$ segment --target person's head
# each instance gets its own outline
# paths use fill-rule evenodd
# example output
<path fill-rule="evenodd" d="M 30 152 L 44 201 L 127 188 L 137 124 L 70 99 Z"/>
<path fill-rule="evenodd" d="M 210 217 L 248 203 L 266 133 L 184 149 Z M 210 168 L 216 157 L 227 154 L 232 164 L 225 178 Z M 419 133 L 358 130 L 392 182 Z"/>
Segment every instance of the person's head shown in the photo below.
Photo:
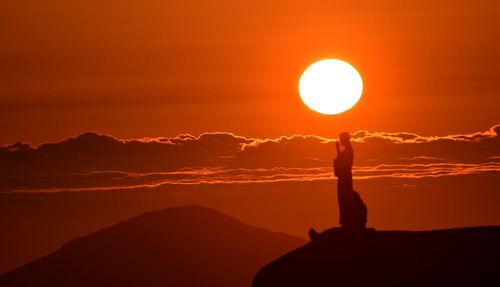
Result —
<path fill-rule="evenodd" d="M 339 134 L 339 139 L 340 143 L 344 146 L 349 146 L 350 144 L 350 136 L 348 132 L 343 132 Z"/>

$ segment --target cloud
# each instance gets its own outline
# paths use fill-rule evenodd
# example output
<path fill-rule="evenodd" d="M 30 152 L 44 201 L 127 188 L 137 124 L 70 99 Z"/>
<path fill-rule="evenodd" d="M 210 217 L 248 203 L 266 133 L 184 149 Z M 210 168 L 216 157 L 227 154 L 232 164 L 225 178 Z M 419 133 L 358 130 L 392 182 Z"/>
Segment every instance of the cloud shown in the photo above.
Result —
<path fill-rule="evenodd" d="M 331 168 L 335 140 L 312 135 L 297 135 L 268 139 L 247 138 L 224 132 L 205 133 L 198 136 L 183 134 L 173 138 L 148 138 L 124 140 L 107 135 L 89 132 L 57 143 L 47 143 L 36 147 L 23 143 L 17 143 L 0 148 L 0 191 L 33 190 L 58 190 L 117 189 L 161 186 L 167 184 L 210 184 L 324 180 L 332 178 Z M 500 172 L 500 124 L 486 131 L 455 135 L 427 137 L 405 132 L 395 133 L 359 131 L 352 134 L 355 152 L 354 176 L 359 179 L 366 179 L 383 177 L 416 178 L 450 176 L 496 172 Z"/>
<path fill-rule="evenodd" d="M 444 136 L 421 136 L 413 133 L 401 132 L 397 133 L 379 132 L 372 133 L 362 130 L 353 134 L 353 138 L 358 142 L 367 142 L 377 140 L 387 141 L 395 143 L 426 143 L 443 141 L 466 142 L 479 142 L 483 140 L 497 138 L 500 132 L 500 125 L 496 125 L 486 131 L 467 134 L 460 134 Z"/>

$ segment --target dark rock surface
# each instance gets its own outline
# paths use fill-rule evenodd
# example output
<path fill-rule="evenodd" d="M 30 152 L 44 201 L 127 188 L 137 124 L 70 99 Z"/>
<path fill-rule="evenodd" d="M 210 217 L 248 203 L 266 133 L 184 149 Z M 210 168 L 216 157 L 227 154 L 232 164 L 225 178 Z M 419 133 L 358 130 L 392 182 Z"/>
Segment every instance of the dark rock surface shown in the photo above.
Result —
<path fill-rule="evenodd" d="M 261 269 L 255 277 L 253 283 L 253 287 L 282 286 L 439 286 L 500 286 L 500 227 L 473 227 L 467 228 L 417 232 L 368 230 L 352 234 L 335 228 L 316 235 L 313 241 L 277 259 Z"/>

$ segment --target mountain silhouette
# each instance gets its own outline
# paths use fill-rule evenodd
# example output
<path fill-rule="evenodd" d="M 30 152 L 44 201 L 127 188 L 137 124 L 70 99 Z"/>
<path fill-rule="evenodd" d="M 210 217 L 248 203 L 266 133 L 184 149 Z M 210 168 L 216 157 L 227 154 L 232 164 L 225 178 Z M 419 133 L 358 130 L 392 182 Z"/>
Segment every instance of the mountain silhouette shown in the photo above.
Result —
<path fill-rule="evenodd" d="M 253 276 L 261 266 L 273 259 L 305 243 L 304 239 L 251 226 L 229 216 L 212 209 L 196 206 L 187 206 L 148 212 L 97 232 L 68 242 L 59 250 L 47 256 L 0 276 L 0 286 L 250 286 Z"/>
<path fill-rule="evenodd" d="M 254 278 L 253 287 L 282 286 L 437 286 L 500 286 L 500 227 L 475 227 L 456 229 L 416 232 L 398 231 L 377 231 L 371 230 L 355 233 L 349 233 L 335 228 L 322 233 L 310 243 L 279 258 L 261 269 Z"/>

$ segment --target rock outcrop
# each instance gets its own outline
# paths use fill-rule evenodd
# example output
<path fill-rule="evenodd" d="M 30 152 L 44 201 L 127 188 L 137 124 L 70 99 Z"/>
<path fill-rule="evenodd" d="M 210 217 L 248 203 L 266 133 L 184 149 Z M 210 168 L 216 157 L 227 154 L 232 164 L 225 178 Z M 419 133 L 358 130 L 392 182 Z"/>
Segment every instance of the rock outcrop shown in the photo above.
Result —
<path fill-rule="evenodd" d="M 468 228 L 419 232 L 366 230 L 361 232 L 346 232 L 339 229 L 331 229 L 317 235 L 312 242 L 281 257 L 261 269 L 254 278 L 253 287 L 298 286 L 343 286 L 454 286 L 500 286 L 500 227 L 475 227 Z"/>

